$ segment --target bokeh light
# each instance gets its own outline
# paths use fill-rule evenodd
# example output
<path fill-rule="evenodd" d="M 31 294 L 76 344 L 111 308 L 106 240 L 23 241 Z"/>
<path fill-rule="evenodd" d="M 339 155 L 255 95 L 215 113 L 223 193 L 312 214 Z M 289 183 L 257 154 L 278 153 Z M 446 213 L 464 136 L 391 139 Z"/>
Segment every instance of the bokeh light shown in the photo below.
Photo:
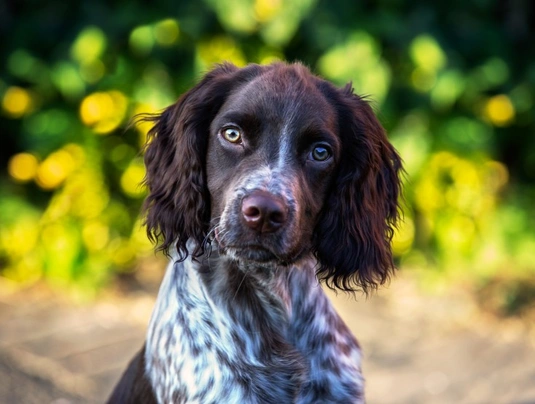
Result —
<path fill-rule="evenodd" d="M 211 38 L 210 40 L 200 43 L 198 47 L 198 53 L 199 71 L 204 72 L 217 63 L 221 63 L 227 61 L 231 62 L 238 66 L 243 67 L 246 63 L 245 57 L 236 42 L 231 37 L 225 36 Z"/>
<path fill-rule="evenodd" d="M 487 100 L 484 107 L 484 115 L 493 125 L 498 126 L 505 126 L 509 124 L 514 120 L 515 114 L 515 110 L 510 98 L 503 94 L 499 94 Z"/>
<path fill-rule="evenodd" d="M 67 177 L 73 170 L 75 166 L 75 162 L 70 154 L 64 150 L 60 150 L 53 153 L 46 158 L 38 167 L 35 177 L 36 183 L 42 188 L 48 190 L 54 189 L 63 183 Z"/>
<path fill-rule="evenodd" d="M 8 172 L 11 177 L 20 182 L 27 182 L 33 179 L 37 172 L 39 163 L 37 158 L 33 154 L 29 153 L 20 153 L 11 157 L 8 164 Z"/>
<path fill-rule="evenodd" d="M 404 216 L 401 222 L 396 229 L 394 235 L 392 242 L 393 252 L 395 256 L 401 256 L 409 252 L 411 248 L 414 241 L 415 232 L 415 228 L 413 219 L 408 216 Z"/>
<path fill-rule="evenodd" d="M 427 71 L 436 72 L 445 66 L 447 61 L 447 57 L 436 40 L 432 36 L 425 34 L 427 35 L 421 35 L 414 39 L 410 45 L 410 55 L 413 62 L 416 66 Z"/>
<path fill-rule="evenodd" d="M 170 46 L 176 43 L 179 37 L 179 27 L 178 22 L 174 19 L 165 19 L 155 24 L 154 29 L 154 36 L 155 40 L 159 45 L 164 46 Z"/>
<path fill-rule="evenodd" d="M 83 29 L 75 40 L 70 49 L 71 57 L 81 64 L 90 63 L 101 57 L 105 50 L 107 45 L 107 40 L 103 31 L 99 28 L 95 26 L 91 26 Z"/>
<path fill-rule="evenodd" d="M 356 32 L 350 36 L 349 40 L 341 44 L 334 47 L 321 57 L 318 62 L 320 72 L 328 78 L 340 85 L 352 82 L 357 93 L 368 96 L 376 103 L 381 104 L 386 96 L 389 88 L 391 77 L 391 73 L 389 67 L 381 58 L 381 51 L 378 43 L 368 34 L 364 32 Z"/>
<path fill-rule="evenodd" d="M 104 224 L 98 221 L 88 221 L 84 226 L 82 231 L 82 235 L 83 241 L 85 245 L 90 252 L 101 250 L 108 244 L 109 238 L 109 228 Z"/>
<path fill-rule="evenodd" d="M 274 18 L 281 10 L 283 1 L 281 0 L 256 0 L 254 3 L 254 13 L 255 17 L 260 23 L 264 23 Z"/>
<path fill-rule="evenodd" d="M 131 197 L 137 198 L 141 197 L 145 195 L 145 189 L 141 185 L 142 182 L 145 176 L 145 167 L 142 159 L 134 159 L 124 172 L 121 178 L 121 187 L 125 194 Z"/>
<path fill-rule="evenodd" d="M 122 122 L 126 115 L 128 103 L 127 98 L 119 91 L 114 90 L 107 92 L 99 92 L 93 93 L 84 98 L 80 106 L 80 115 L 83 123 L 90 127 L 98 134 L 106 134 L 111 132 L 117 128 Z"/>
<path fill-rule="evenodd" d="M 129 41 L 129 45 L 133 52 L 141 56 L 148 55 L 151 51 L 154 45 L 155 40 L 153 34 L 153 32 L 150 26 L 140 26 L 131 31 Z"/>
<path fill-rule="evenodd" d="M 5 112 L 9 115 L 14 118 L 19 118 L 26 114 L 32 110 L 33 102 L 30 92 L 25 89 L 18 87 L 15 86 L 8 88 L 4 95 L 2 105 Z"/>

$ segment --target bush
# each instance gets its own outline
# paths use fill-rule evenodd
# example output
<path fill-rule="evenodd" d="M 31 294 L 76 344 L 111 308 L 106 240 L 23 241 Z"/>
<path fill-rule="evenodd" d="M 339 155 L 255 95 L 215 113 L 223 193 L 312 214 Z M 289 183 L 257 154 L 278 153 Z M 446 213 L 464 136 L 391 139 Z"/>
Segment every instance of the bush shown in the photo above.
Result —
<path fill-rule="evenodd" d="M 430 268 L 425 276 L 462 282 L 477 290 L 506 274 L 509 279 L 532 279 L 535 272 L 535 186 L 535 148 L 533 102 L 535 91 L 535 59 L 530 51 L 535 38 L 532 27 L 533 6 L 526 2 L 506 3 L 490 0 L 471 2 L 380 1 L 375 4 L 345 0 L 328 3 L 311 0 L 214 0 L 123 4 L 100 1 L 70 3 L 51 0 L 44 4 L 20 3 L 3 6 L 0 28 L 4 41 L 0 53 L 6 64 L 0 72 L 1 125 L 3 133 L 0 216 L 0 275 L 26 283 L 44 278 L 65 285 L 73 284 L 93 290 L 105 284 L 118 272 L 131 270 L 137 261 L 153 254 L 137 216 L 145 191 L 139 184 L 145 174 L 140 151 L 145 140 L 147 127 L 127 128 L 133 114 L 157 111 L 171 103 L 215 63 L 228 60 L 240 66 L 248 62 L 267 63 L 277 59 L 302 60 L 320 75 L 341 85 L 352 79 L 358 93 L 369 96 L 406 163 L 405 220 L 396 235 L 394 247 L 401 268 Z"/>

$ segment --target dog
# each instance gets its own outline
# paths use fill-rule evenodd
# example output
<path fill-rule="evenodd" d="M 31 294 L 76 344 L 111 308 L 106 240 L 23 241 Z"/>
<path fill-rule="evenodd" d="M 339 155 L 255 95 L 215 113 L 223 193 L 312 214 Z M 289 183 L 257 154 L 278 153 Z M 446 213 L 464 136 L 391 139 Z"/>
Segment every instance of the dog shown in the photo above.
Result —
<path fill-rule="evenodd" d="M 148 235 L 171 259 L 160 289 L 144 346 L 130 364 L 109 399 L 109 403 L 364 403 L 364 381 L 361 370 L 361 348 L 333 307 L 319 284 L 345 291 L 371 291 L 387 281 L 395 270 L 390 244 L 399 214 L 402 162 L 365 98 L 355 95 L 350 83 L 341 89 L 311 73 L 303 64 L 279 63 L 264 66 L 252 64 L 240 69 L 229 63 L 216 66 L 198 84 L 160 114 L 141 118 L 153 122 L 145 152 L 147 196 L 144 207 Z"/>

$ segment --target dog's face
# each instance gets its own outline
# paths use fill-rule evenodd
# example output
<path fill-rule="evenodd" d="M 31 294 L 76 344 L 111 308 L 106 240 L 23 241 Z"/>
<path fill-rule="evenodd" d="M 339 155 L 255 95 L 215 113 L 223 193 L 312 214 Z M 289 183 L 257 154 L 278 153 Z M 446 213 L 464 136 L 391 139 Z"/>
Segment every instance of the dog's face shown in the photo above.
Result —
<path fill-rule="evenodd" d="M 311 250 L 313 231 L 339 160 L 340 144 L 336 111 L 316 86 L 313 77 L 302 68 L 278 72 L 272 71 L 257 77 L 231 94 L 222 106 L 211 123 L 206 164 L 208 188 L 211 196 L 211 223 L 220 252 L 245 261 L 253 261 L 263 263 L 290 263 Z"/>
<path fill-rule="evenodd" d="M 218 67 L 206 75 L 201 82 L 160 115 L 144 118 L 154 122 L 145 156 L 149 194 L 145 203 L 146 221 L 150 239 L 161 242 L 160 249 L 166 251 L 175 246 L 180 258 L 198 257 L 204 253 L 206 243 L 211 240 L 218 244 L 219 251 L 235 259 L 265 265 L 289 264 L 311 252 L 318 261 L 318 276 L 333 286 L 348 290 L 358 287 L 366 290 L 385 282 L 394 268 L 390 243 L 398 213 L 401 161 L 366 101 L 354 94 L 350 85 L 340 89 L 313 75 L 303 65 L 277 63 L 269 66 L 250 65 L 242 69 L 227 64 Z"/>

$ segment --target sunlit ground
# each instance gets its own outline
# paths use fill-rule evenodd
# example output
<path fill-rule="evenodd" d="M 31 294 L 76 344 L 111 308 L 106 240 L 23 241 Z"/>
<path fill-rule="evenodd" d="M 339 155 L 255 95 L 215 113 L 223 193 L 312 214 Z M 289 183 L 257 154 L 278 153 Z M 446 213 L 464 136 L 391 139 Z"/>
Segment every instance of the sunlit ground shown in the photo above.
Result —
<path fill-rule="evenodd" d="M 423 293 L 413 276 L 401 273 L 390 285 L 368 299 L 360 296 L 355 300 L 342 293 L 328 293 L 342 316 L 359 340 L 363 350 L 363 369 L 366 380 L 367 401 L 374 403 L 413 403 L 531 402 L 535 397 L 532 362 L 535 358 L 535 330 L 517 318 L 502 319 L 483 311 L 472 295 L 463 290 Z M 59 398 L 80 399 L 84 402 L 104 402 L 128 362 L 142 344 L 162 273 L 161 261 L 139 269 L 133 278 L 124 279 L 92 303 L 74 305 L 65 300 L 65 296 L 41 286 L 21 293 L 0 282 L 0 320 L 3 326 L 0 332 L 0 374 L 5 382 L 0 382 L 0 396 L 13 402 L 27 402 L 29 392 L 45 401 Z M 9 383 L 22 373 L 24 381 L 25 389 L 13 389 Z M 3 374 L 6 362 L 12 368 L 8 374 Z M 6 312 L 6 303 L 13 306 Z"/>

